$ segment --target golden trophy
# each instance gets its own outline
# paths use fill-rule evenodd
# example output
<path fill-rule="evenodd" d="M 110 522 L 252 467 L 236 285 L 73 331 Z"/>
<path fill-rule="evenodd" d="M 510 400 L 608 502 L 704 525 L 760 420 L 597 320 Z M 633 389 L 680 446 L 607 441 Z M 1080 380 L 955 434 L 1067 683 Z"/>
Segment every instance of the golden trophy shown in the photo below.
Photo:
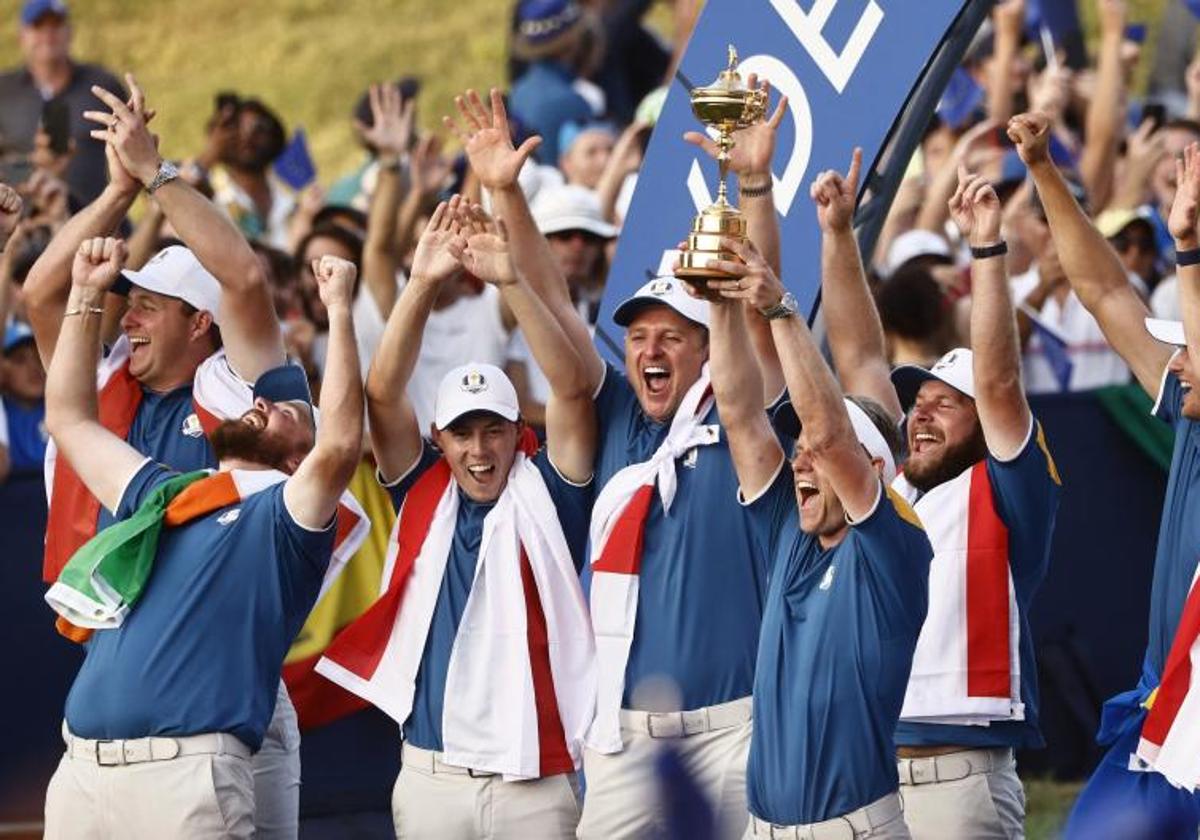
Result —
<path fill-rule="evenodd" d="M 703 286 L 711 279 L 724 279 L 730 277 L 727 273 L 707 267 L 710 260 L 741 261 L 735 254 L 721 248 L 720 240 L 722 236 L 743 240 L 746 235 L 746 222 L 742 213 L 728 201 L 726 183 L 729 164 L 729 152 L 734 147 L 733 133 L 754 124 L 763 117 L 767 102 L 766 91 L 747 88 L 737 71 L 738 58 L 736 50 L 731 44 L 728 48 L 728 65 L 710 86 L 694 88 L 690 94 L 692 109 L 698 120 L 718 132 L 718 158 L 720 181 L 716 201 L 694 218 L 676 276 L 694 285 Z"/>

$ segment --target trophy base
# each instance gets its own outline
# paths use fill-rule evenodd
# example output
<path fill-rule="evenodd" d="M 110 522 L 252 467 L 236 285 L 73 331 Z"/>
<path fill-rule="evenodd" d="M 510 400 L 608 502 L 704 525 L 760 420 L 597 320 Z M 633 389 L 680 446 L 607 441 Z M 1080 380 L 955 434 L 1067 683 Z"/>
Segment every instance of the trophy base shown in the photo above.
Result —
<path fill-rule="evenodd" d="M 721 199 L 696 216 L 688 235 L 686 249 L 680 253 L 680 266 L 675 272 L 676 277 L 701 288 L 711 280 L 730 280 L 737 276 L 708 266 L 708 262 L 715 260 L 740 263 L 741 259 L 734 253 L 722 247 L 722 237 L 744 240 L 746 235 L 746 222 L 744 216 L 736 209 Z"/>

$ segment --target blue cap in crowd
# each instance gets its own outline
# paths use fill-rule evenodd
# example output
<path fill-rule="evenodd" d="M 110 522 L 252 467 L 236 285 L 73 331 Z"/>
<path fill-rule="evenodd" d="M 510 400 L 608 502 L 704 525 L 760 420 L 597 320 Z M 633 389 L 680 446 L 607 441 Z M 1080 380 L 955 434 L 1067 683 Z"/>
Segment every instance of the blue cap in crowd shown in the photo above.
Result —
<path fill-rule="evenodd" d="M 68 9 L 66 3 L 61 0 L 26 0 L 21 9 L 21 25 L 30 26 L 45 14 L 52 14 L 62 18 L 68 17 Z"/>
<path fill-rule="evenodd" d="M 513 41 L 512 50 L 516 57 L 526 60 L 531 60 L 554 54 L 578 32 L 585 23 L 585 12 L 576 0 L 520 0 L 516 10 L 516 27 Z"/>
<path fill-rule="evenodd" d="M 315 426 L 316 420 L 316 413 L 312 406 L 312 399 L 307 376 L 303 368 L 294 364 L 286 363 L 261 374 L 253 386 L 253 398 L 262 398 L 274 403 L 297 401 L 306 403 L 312 412 Z"/>
<path fill-rule="evenodd" d="M 11 351 L 26 342 L 34 342 L 35 338 L 31 328 L 26 323 L 19 321 L 13 321 L 6 329 L 4 337 L 3 353 L 7 355 Z"/>

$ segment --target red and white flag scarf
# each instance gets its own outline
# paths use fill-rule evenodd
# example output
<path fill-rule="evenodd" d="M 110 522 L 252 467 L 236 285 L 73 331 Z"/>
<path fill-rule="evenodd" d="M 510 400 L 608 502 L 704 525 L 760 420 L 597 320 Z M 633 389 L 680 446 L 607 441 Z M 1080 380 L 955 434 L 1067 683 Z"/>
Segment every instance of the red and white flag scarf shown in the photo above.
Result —
<path fill-rule="evenodd" d="M 1200 583 L 1200 566 L 1197 567 L 1159 684 L 1155 691 L 1148 715 L 1143 724 L 1137 755 L 1175 786 L 1187 790 L 1200 789 Z"/>
<path fill-rule="evenodd" d="M 1020 696 L 1019 615 L 1009 565 L 1009 531 L 997 512 L 985 460 L 922 495 L 900 474 L 893 483 L 893 489 L 911 503 L 922 522 L 935 552 L 930 567 L 928 612 L 916 645 L 901 718 L 912 722 L 985 725 L 993 721 L 1024 719 L 1024 709 Z"/>
<path fill-rule="evenodd" d="M 49 509 L 43 565 L 43 581 L 53 583 L 73 553 L 96 534 L 100 502 L 87 488 L 65 459 L 58 459 L 56 446 L 51 438 L 47 446 L 44 469 Z M 238 377 L 229 366 L 224 350 L 219 350 L 206 359 L 197 369 L 193 382 L 192 395 L 193 407 L 198 423 L 197 434 L 210 434 L 223 420 L 240 416 L 253 405 L 252 386 Z M 128 436 L 142 399 L 142 388 L 129 371 L 130 345 L 127 337 L 121 336 L 98 367 L 98 420 L 105 428 L 124 439 Z M 370 521 L 353 495 L 346 491 L 339 502 L 334 553 L 319 592 L 322 597 L 370 531 Z"/>
<path fill-rule="evenodd" d="M 518 452 L 502 494 L 485 518 L 475 575 L 450 657 L 442 724 L 444 762 L 455 766 L 503 774 L 506 780 L 531 779 L 575 769 L 581 764 L 582 744 L 595 708 L 594 642 L 578 578 L 553 502 L 540 472 L 523 452 Z M 382 597 L 334 639 L 315 669 L 320 674 L 371 703 L 403 725 L 412 711 L 417 675 L 452 544 L 459 505 L 459 489 L 444 458 L 419 477 L 406 497 L 390 540 Z"/>
<path fill-rule="evenodd" d="M 596 642 L 598 681 L 595 718 L 586 743 L 594 750 L 607 754 L 622 751 L 619 717 L 625 682 L 625 673 L 635 628 L 639 590 L 639 578 L 646 522 L 656 488 L 665 514 L 669 514 L 677 490 L 676 461 L 693 448 L 715 444 L 721 439 L 719 425 L 702 423 L 714 403 L 707 364 L 698 379 L 688 390 L 675 414 L 666 437 L 649 460 L 627 466 L 612 476 L 595 500 L 590 526 L 591 572 L 590 607 Z"/>

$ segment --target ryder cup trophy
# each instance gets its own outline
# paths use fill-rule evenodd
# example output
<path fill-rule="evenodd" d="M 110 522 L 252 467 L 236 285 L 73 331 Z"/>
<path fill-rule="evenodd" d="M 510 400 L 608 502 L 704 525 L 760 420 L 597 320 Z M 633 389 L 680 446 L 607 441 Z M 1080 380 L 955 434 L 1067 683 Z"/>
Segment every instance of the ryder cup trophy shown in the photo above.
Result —
<path fill-rule="evenodd" d="M 682 253 L 676 276 L 694 285 L 703 286 L 709 279 L 723 279 L 729 277 L 727 273 L 707 267 L 710 260 L 740 261 L 738 257 L 720 246 L 721 236 L 744 240 L 746 233 L 746 222 L 742 213 L 728 201 L 726 182 L 729 164 L 729 153 L 734 145 L 733 135 L 735 131 L 748 127 L 762 118 L 767 104 L 765 91 L 750 89 L 743 82 L 737 71 L 737 51 L 730 44 L 728 66 L 710 86 L 693 88 L 690 94 L 693 113 L 702 123 L 718 132 L 717 145 L 720 182 L 716 201 L 696 216 L 687 239 L 687 249 Z"/>

